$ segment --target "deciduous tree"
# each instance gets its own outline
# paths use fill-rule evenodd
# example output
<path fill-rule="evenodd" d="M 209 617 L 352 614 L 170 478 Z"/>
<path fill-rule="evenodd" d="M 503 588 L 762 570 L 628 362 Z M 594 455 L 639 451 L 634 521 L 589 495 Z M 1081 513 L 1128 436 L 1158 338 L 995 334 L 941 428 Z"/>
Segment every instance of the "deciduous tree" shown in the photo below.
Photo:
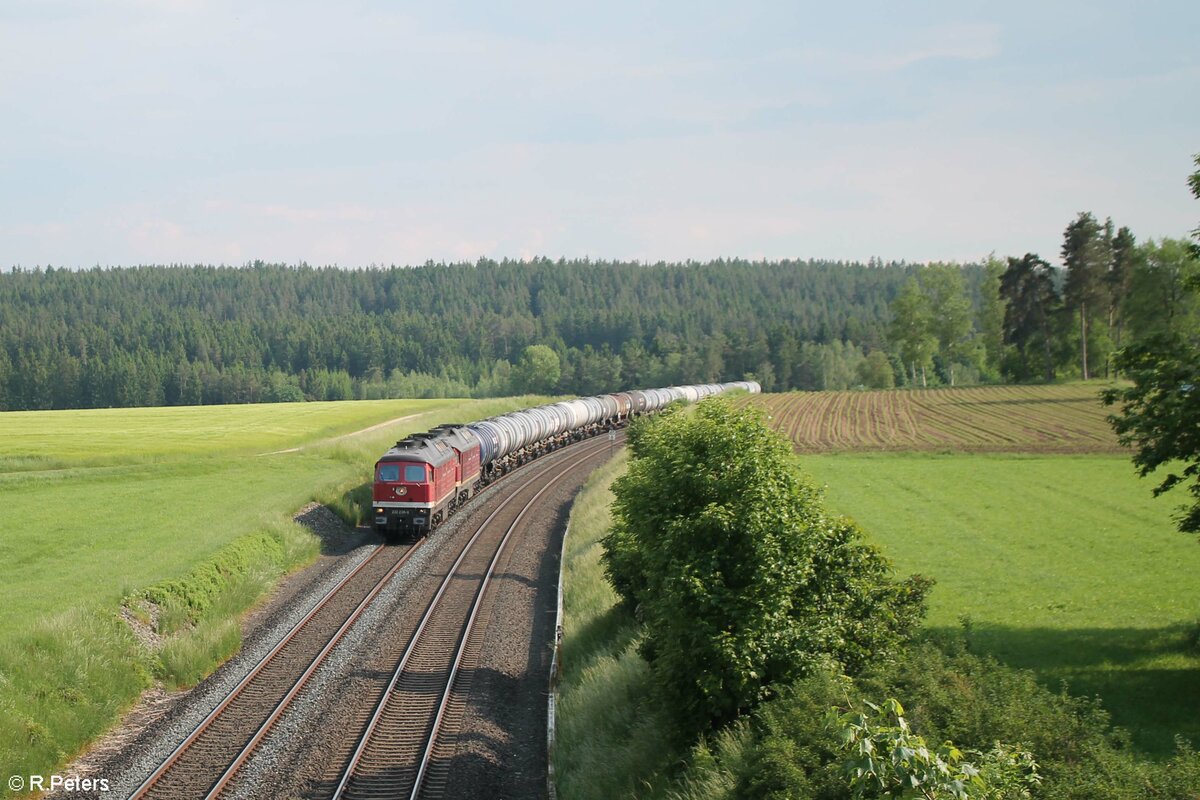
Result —
<path fill-rule="evenodd" d="M 926 370 L 931 364 L 938 341 L 932 329 L 932 312 L 928 298 L 922 291 L 918 280 L 914 277 L 907 281 L 890 307 L 893 315 L 889 336 L 907 369 L 911 370 L 911 381 L 916 384 L 919 372 L 922 387 L 926 385 Z"/>
<path fill-rule="evenodd" d="M 1137 249 L 1132 272 L 1132 287 L 1125 309 L 1130 334 L 1135 343 L 1157 335 L 1194 330 L 1200 326 L 1200 297 L 1188 287 L 1200 277 L 1200 260 L 1193 254 L 1190 241 L 1166 238 L 1159 241 L 1149 240 Z"/>
<path fill-rule="evenodd" d="M 531 345 L 524 348 L 520 358 L 513 371 L 514 385 L 517 393 L 548 394 L 553 390 L 560 377 L 561 371 L 561 363 L 558 354 L 546 345 Z"/>
<path fill-rule="evenodd" d="M 1166 474 L 1152 492 L 1158 496 L 1181 484 L 1187 485 L 1193 500 L 1191 507 L 1185 507 L 1178 521 L 1181 531 L 1200 534 L 1200 383 L 1200 344 L 1194 335 L 1189 338 L 1179 334 L 1162 334 L 1126 348 L 1116 358 L 1118 367 L 1133 383 L 1133 387 L 1104 390 L 1103 397 L 1106 404 L 1121 404 L 1120 413 L 1109 417 L 1120 442 L 1136 448 L 1133 460 L 1140 475 L 1146 476 L 1163 467 Z"/>
<path fill-rule="evenodd" d="M 954 368 L 956 363 L 973 362 L 978 361 L 976 343 L 973 334 L 972 305 L 966 293 L 961 267 L 951 264 L 931 264 L 920 272 L 921 288 L 928 299 L 929 317 L 929 331 L 936 340 L 939 353 L 947 366 L 950 385 L 955 385 Z"/>
<path fill-rule="evenodd" d="M 858 365 L 858 373 L 861 383 L 868 388 L 875 389 L 889 389 L 895 386 L 895 377 L 891 363 L 886 353 L 881 350 L 874 350 Z"/>
<path fill-rule="evenodd" d="M 1121 404 L 1120 413 L 1109 417 L 1121 443 L 1137 447 L 1133 460 L 1142 477 L 1165 467 L 1165 476 L 1153 491 L 1158 496 L 1181 484 L 1186 484 L 1193 501 L 1190 506 L 1184 506 L 1178 520 L 1180 531 L 1200 534 L 1200 369 L 1200 329 L 1193 325 L 1173 327 L 1128 347 L 1118 354 L 1117 365 L 1133 383 L 1133 387 L 1108 389 L 1103 394 L 1105 404 Z M 1192 277 L 1179 281 L 1180 287 L 1190 295 L 1200 291 L 1200 279 L 1193 273 Z M 1200 200 L 1200 168 L 1187 179 L 1193 195 Z M 1193 234 L 1200 241 L 1200 228 Z M 1194 161 L 1200 167 L 1200 154 Z"/>

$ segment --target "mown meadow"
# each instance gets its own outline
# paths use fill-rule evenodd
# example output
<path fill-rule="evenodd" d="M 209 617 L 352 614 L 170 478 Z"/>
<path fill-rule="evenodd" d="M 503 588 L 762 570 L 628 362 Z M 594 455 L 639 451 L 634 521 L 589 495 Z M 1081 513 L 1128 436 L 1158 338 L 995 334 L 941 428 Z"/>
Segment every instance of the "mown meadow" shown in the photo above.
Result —
<path fill-rule="evenodd" d="M 443 422 L 472 420 L 531 404 L 536 397 L 493 400 L 417 400 L 0 413 L 0 563 L 4 564 L 3 603 L 0 607 L 0 762 L 21 774 L 50 773 L 115 722 L 141 691 L 157 681 L 171 687 L 195 684 L 240 646 L 239 615 L 267 594 L 280 576 L 314 559 L 320 542 L 290 518 L 297 509 L 315 499 L 352 518 L 358 509 L 346 498 L 369 479 L 373 460 L 401 435 Z M 140 645 L 119 615 L 123 607 L 164 638 L 153 652 Z"/>
<path fill-rule="evenodd" d="M 856 519 L 903 572 L 920 572 L 938 581 L 930 597 L 930 628 L 966 627 L 973 646 L 1012 665 L 1032 669 L 1048 687 L 1102 698 L 1118 724 L 1129 728 L 1137 746 L 1158 755 L 1172 752 L 1177 732 L 1200 742 L 1200 589 L 1193 578 L 1200 568 L 1200 546 L 1173 528 L 1174 498 L 1152 498 L 1152 481 L 1139 479 L 1107 422 L 1099 393 L 1108 383 L 1075 383 L 1041 386 L 1001 386 L 912 390 L 767 394 L 748 399 L 769 414 L 768 423 L 791 439 L 805 469 L 826 487 L 831 507 Z"/>
<path fill-rule="evenodd" d="M 1098 402 L 1099 383 L 1076 383 L 1053 385 L 960 387 L 879 391 L 798 392 L 757 395 L 742 400 L 765 409 L 770 425 L 790 438 L 798 452 L 891 451 L 1056 453 L 1122 453 L 1106 418 L 1109 411 Z"/>
<path fill-rule="evenodd" d="M 935 455 L 931 454 L 842 454 L 802 456 L 802 464 L 826 489 L 830 507 L 856 519 L 903 573 L 920 572 L 938 581 L 929 598 L 929 628 L 963 628 L 972 647 L 1011 665 L 1032 669 L 1046 686 L 1057 690 L 1064 682 L 1072 694 L 1101 697 L 1117 724 L 1129 729 L 1137 747 L 1159 756 L 1173 752 L 1176 733 L 1200 743 L 1200 584 L 1200 549 L 1195 540 L 1174 530 L 1171 497 L 1152 499 L 1150 482 L 1136 478 L 1128 459 L 1108 456 Z"/>

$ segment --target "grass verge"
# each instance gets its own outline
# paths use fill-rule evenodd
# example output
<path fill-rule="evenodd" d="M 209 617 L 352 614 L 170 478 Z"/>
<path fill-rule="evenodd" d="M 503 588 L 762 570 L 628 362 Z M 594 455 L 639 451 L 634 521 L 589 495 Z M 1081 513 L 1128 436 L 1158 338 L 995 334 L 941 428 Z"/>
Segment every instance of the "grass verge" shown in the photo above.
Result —
<path fill-rule="evenodd" d="M 184 688 L 200 682 L 241 647 L 240 615 L 264 597 L 280 576 L 311 561 L 319 551 L 318 539 L 301 526 L 287 519 L 233 541 L 188 574 L 139 591 L 127 600 L 142 621 L 155 621 L 156 645 L 139 642 L 117 612 L 99 607 L 74 609 L 42 620 L 27 631 L 0 644 L 0 763 L 10 768 L 10 774 L 47 774 L 74 755 L 80 745 L 103 732 L 156 678 L 169 688 Z"/>
<path fill-rule="evenodd" d="M 556 747 L 553 756 L 559 796 L 565 800 L 581 800 L 661 794 L 670 764 L 687 753 L 671 753 L 662 746 L 662 734 L 667 722 L 654 711 L 648 664 L 637 654 L 638 636 L 635 622 L 617 608 L 617 598 L 603 574 L 601 541 L 610 526 L 611 482 L 626 469 L 627 458 L 625 450 L 592 474 L 573 505 L 565 548 L 563 572 L 564 598 L 564 634 L 562 643 Z"/>
<path fill-rule="evenodd" d="M 747 796 L 777 797 L 848 796 L 835 734 L 823 728 L 824 713 L 851 698 L 901 697 L 919 729 L 930 738 L 986 750 L 996 739 L 1027 745 L 1037 757 L 1046 782 L 1038 796 L 1059 800 L 1110 797 L 1194 798 L 1200 783 L 1200 756 L 1170 733 L 1194 727 L 1199 629 L 1195 624 L 1162 624 L 1193 608 L 1194 590 L 1175 581 L 1194 572 L 1195 544 L 1172 530 L 1166 506 L 1148 499 L 1120 459 L 911 456 L 806 458 L 805 466 L 830 484 L 830 505 L 876 519 L 867 527 L 904 573 L 917 569 L 937 575 L 929 630 L 894 661 L 878 665 L 856 682 L 819 672 L 782 690 L 754 714 L 681 750 L 662 734 L 668 729 L 645 662 L 637 655 L 638 631 L 603 577 L 600 542 L 611 524 L 609 486 L 624 467 L 623 457 L 594 474 L 573 507 L 564 560 L 564 632 L 555 769 L 559 794 L 566 800 L 617 796 L 701 800 Z M 997 619 L 1025 632 L 1005 642 L 1008 663 L 1033 663 L 1032 672 L 995 662 Z M 1063 509 L 1034 492 L 1031 506 L 1006 494 L 1029 495 L 1031 486 L 1045 486 L 1071 506 Z M 1116 623 L 1091 642 L 1077 624 Z M 1049 585 L 1074 598 L 1067 608 L 1046 595 Z M 1050 513 L 1030 524 L 1027 510 L 1044 502 Z M 1089 670 L 1109 675 L 1107 685 L 1080 680 Z M 1120 711 L 1116 722 L 1132 731 L 1110 728 L 1110 696 Z M 1128 618 L 1147 620 L 1143 633 L 1124 627 Z M 1181 657 L 1179 669 L 1152 667 Z M 1063 617 L 1045 632 L 1046 614 Z M 1145 570 L 1161 589 L 1148 591 Z M 1042 572 L 1060 576 L 1048 584 L 1038 578 Z M 1056 678 L 1068 676 L 1069 694 Z M 1124 575 L 1124 587 L 1108 585 Z"/>
<path fill-rule="evenodd" d="M 150 682 L 150 666 L 127 625 L 115 613 L 78 608 L 44 619 L 22 634 L 0 641 L 0 762 L 10 775 L 50 774 L 51 769 L 73 755 L 79 744 L 103 732 Z"/>
<path fill-rule="evenodd" d="M 188 575 L 150 587 L 131 599 L 131 606 L 145 600 L 160 608 L 156 633 L 164 638 L 154 661 L 154 674 L 166 685 L 175 688 L 191 686 L 203 679 L 241 647 L 240 615 L 265 596 L 281 576 L 312 561 L 319 552 L 319 540 L 303 527 L 289 520 L 266 528 L 232 542 Z"/>

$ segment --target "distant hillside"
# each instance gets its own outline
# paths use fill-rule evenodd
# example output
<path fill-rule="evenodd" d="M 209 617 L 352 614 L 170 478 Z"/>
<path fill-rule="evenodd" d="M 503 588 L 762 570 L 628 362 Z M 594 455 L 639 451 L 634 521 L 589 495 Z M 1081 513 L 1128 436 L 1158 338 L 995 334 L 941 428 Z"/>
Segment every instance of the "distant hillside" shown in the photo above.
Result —
<path fill-rule="evenodd" d="M 645 265 L 603 262 L 538 260 L 363 270 L 255 265 L 247 267 L 145 267 L 83 271 L 23 270 L 0 274 L 0 410 L 421 396 L 490 395 L 524 391 L 529 376 L 512 369 L 528 345 L 546 344 L 558 353 L 561 371 L 542 389 L 584 394 L 630 387 L 740 379 L 750 373 L 770 388 L 836 388 L 852 378 L 863 347 L 881 347 L 888 305 L 911 270 L 907 266 L 857 263 L 719 261 L 701 264 Z M 978 270 L 968 269 L 968 279 L 977 283 Z"/>
<path fill-rule="evenodd" d="M 791 437 L 797 452 L 892 450 L 973 452 L 1086 453 L 1124 453 L 1105 417 L 1111 412 L 1098 400 L 1099 385 L 1092 384 L 1038 386 L 1008 386 L 862 392 L 799 392 L 760 395 L 746 400 L 767 409 L 771 426 Z"/>

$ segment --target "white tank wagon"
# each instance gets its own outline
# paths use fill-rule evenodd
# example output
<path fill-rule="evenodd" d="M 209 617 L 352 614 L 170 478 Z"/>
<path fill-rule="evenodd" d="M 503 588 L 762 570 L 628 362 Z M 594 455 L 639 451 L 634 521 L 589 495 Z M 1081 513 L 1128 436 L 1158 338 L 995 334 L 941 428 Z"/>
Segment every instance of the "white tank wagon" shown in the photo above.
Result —
<path fill-rule="evenodd" d="M 678 399 L 693 402 L 737 388 L 755 394 L 762 390 L 754 380 L 718 384 L 699 384 L 637 390 L 567 400 L 492 417 L 465 426 L 450 425 L 412 436 L 388 451 L 376 464 L 373 498 L 376 529 L 387 535 L 428 533 L 462 504 L 469 501 L 482 486 L 520 464 L 578 440 L 622 427 L 632 418 L 657 412 Z"/>

